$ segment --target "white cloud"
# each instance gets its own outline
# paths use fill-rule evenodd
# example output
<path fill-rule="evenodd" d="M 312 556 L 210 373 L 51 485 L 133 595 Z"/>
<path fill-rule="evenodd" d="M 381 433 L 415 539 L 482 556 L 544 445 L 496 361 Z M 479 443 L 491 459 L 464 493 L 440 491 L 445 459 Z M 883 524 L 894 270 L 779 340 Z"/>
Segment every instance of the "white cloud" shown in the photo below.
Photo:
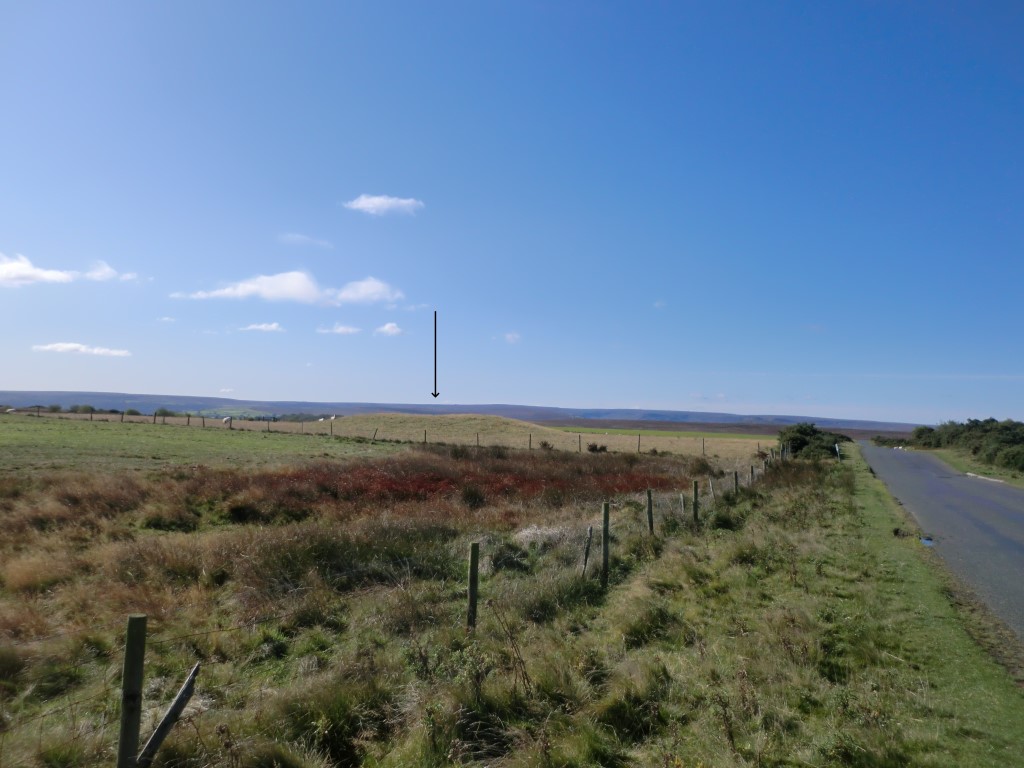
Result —
<path fill-rule="evenodd" d="M 260 275 L 211 291 L 199 291 L 189 294 L 173 293 L 172 298 L 211 299 L 217 298 L 238 299 L 256 297 L 271 301 L 295 301 L 305 303 L 314 303 L 325 298 L 324 294 L 310 274 L 299 271 L 294 271 L 268 275 Z"/>
<path fill-rule="evenodd" d="M 306 272 L 293 271 L 269 275 L 260 275 L 228 285 L 220 289 L 190 293 L 172 293 L 171 298 L 210 299 L 241 299 L 254 297 L 270 301 L 292 301 L 304 303 L 321 303 L 337 304 L 350 303 L 367 304 L 381 302 L 393 302 L 404 298 L 403 292 L 373 277 L 348 283 L 340 290 L 320 287 L 314 278 Z"/>
<path fill-rule="evenodd" d="M 342 303 L 361 303 L 394 302 L 404 298 L 404 294 L 399 290 L 373 277 L 368 277 L 364 280 L 347 283 L 337 294 L 338 300 Z"/>
<path fill-rule="evenodd" d="M 172 323 L 176 322 L 176 318 L 165 316 L 158 318 L 158 322 L 167 323 Z"/>
<path fill-rule="evenodd" d="M 411 214 L 425 206 L 422 201 L 412 198 L 400 198 L 384 195 L 373 195 L 361 194 L 360 196 L 344 204 L 345 208 L 378 216 L 393 212 Z"/>
<path fill-rule="evenodd" d="M 318 328 L 316 333 L 326 334 L 353 335 L 361 332 L 361 329 L 336 323 L 332 328 Z"/>
<path fill-rule="evenodd" d="M 510 344 L 514 344 L 518 343 L 521 339 L 521 335 L 517 332 L 510 332 L 503 335 L 506 342 Z"/>
<path fill-rule="evenodd" d="M 272 323 L 265 323 L 251 324 L 240 329 L 242 331 L 277 332 L 285 332 L 278 322 L 274 322 Z"/>
<path fill-rule="evenodd" d="M 78 275 L 74 272 L 40 268 L 33 265 L 29 259 L 22 255 L 16 255 L 13 259 L 0 254 L 0 286 L 9 287 L 18 287 L 34 283 L 65 283 L 72 282 Z"/>
<path fill-rule="evenodd" d="M 104 261 L 98 261 L 93 266 L 91 270 L 84 275 L 85 278 L 92 281 L 108 281 L 118 277 L 118 272 L 111 267 Z"/>
<path fill-rule="evenodd" d="M 286 245 L 309 246 L 327 249 L 333 249 L 333 244 L 326 240 L 313 237 L 298 233 L 284 233 L 278 236 L 279 242 Z"/>
<path fill-rule="evenodd" d="M 389 322 L 373 331 L 376 334 L 390 336 L 394 336 L 399 335 L 403 332 L 397 324 L 393 322 Z"/>
<path fill-rule="evenodd" d="M 36 267 L 26 256 L 16 255 L 13 259 L 0 254 L 0 286 L 17 287 L 34 283 L 67 283 L 82 279 L 93 281 L 107 281 L 119 278 L 123 280 L 137 280 L 137 274 L 129 273 L 122 275 L 104 261 L 97 261 L 88 272 L 82 273 L 71 270 L 59 270 Z"/>
<path fill-rule="evenodd" d="M 220 393 L 225 394 L 233 393 L 235 389 L 231 388 L 221 388 L 219 391 Z"/>
<path fill-rule="evenodd" d="M 44 345 L 33 345 L 32 350 L 36 351 L 79 354 L 120 357 L 126 357 L 131 355 L 130 351 L 124 350 L 111 349 L 100 347 L 94 347 L 78 343 L 65 343 L 55 343 Z"/>

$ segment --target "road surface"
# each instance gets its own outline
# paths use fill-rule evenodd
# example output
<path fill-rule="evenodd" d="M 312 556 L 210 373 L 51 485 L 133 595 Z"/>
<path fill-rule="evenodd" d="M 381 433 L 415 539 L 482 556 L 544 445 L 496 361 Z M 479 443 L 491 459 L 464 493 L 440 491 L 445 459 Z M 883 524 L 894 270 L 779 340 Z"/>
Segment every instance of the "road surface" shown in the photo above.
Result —
<path fill-rule="evenodd" d="M 913 516 L 949 568 L 969 586 L 1024 640 L 1024 489 L 966 475 L 955 470 L 928 453 L 879 447 L 866 442 L 860 442 L 863 455 L 878 477 Z"/>

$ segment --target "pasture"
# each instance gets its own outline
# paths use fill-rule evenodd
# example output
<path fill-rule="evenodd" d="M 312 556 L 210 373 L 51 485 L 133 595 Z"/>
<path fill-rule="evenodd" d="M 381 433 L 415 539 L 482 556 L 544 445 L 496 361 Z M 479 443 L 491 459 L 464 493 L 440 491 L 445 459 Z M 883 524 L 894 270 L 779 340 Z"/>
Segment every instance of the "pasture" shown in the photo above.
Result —
<path fill-rule="evenodd" d="M 0 421 L 0 767 L 67 768 L 112 765 L 117 738 L 125 618 L 136 612 L 148 615 L 142 732 L 145 738 L 192 666 L 200 663 L 196 693 L 155 762 L 168 768 L 324 768 L 331 766 L 453 766 L 1010 765 L 1024 750 L 1024 700 L 1010 677 L 975 645 L 916 540 L 891 536 L 906 520 L 855 455 L 842 464 L 778 463 L 734 493 L 716 463 L 697 456 L 562 451 L 488 446 L 371 444 L 368 435 L 328 436 L 145 424 L 27 418 Z M 475 629 L 467 630 L 467 559 L 473 542 L 480 544 L 479 611 Z M 607 587 L 602 587 L 601 504 L 611 503 Z M 485 422 L 448 423 L 446 436 L 474 434 Z M 689 495 L 695 479 L 703 489 L 697 522 Z M 597 531 L 586 572 L 582 558 L 589 526 Z M 654 533 L 648 530 L 646 490 L 651 490 Z M 718 476 L 715 500 L 707 494 L 708 475 Z"/>
<path fill-rule="evenodd" d="M 272 422 L 234 418 L 230 429 L 218 418 L 195 416 L 158 417 L 124 416 L 123 425 L 163 427 L 187 427 L 200 433 L 217 431 L 254 432 L 272 435 L 333 436 L 373 442 L 423 443 L 433 444 L 540 449 L 543 443 L 557 450 L 585 452 L 589 443 L 604 445 L 610 452 L 637 453 L 638 432 L 625 430 L 596 430 L 549 427 L 495 416 L 473 415 L 449 415 L 433 416 L 388 413 L 359 415 L 305 422 L 285 421 Z M 759 444 L 766 448 L 772 441 L 764 435 L 740 435 L 656 430 L 640 433 L 640 453 L 663 452 L 685 456 L 718 459 L 740 469 L 760 461 L 755 455 Z M 84 422 L 92 425 L 123 424 L 120 415 L 43 414 L 39 417 L 23 413 L 0 418 L 0 426 L 9 419 L 29 429 L 36 419 Z M 309 455 L 308 442 L 291 450 L 274 448 L 263 451 L 267 457 L 281 450 L 286 458 L 300 459 Z M 219 453 L 221 442 L 208 436 L 201 441 L 214 454 Z M 258 443 L 238 441 L 247 450 L 256 450 Z M 115 440 L 117 431 L 107 431 L 106 435 Z M 31 436 L 23 431 L 21 439 L 31 441 Z"/>

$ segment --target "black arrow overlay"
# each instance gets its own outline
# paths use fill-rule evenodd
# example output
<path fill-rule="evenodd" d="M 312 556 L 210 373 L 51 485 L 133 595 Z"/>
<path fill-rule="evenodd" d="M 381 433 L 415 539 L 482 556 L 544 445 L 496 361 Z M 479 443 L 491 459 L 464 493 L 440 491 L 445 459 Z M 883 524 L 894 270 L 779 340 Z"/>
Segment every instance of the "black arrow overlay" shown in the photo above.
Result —
<path fill-rule="evenodd" d="M 434 314 L 434 387 L 431 394 L 436 399 L 439 395 L 437 384 L 437 312 L 435 309 Z"/>

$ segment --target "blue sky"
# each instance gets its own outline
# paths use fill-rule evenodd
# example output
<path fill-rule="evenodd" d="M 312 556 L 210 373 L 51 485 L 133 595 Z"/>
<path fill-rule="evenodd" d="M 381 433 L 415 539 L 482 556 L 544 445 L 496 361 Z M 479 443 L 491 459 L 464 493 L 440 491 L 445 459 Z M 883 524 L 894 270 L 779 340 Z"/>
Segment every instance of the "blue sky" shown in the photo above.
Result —
<path fill-rule="evenodd" d="M 660 408 L 935 422 L 973 417 L 1024 418 L 1021 296 L 1024 285 L 1024 7 L 1014 3 L 606 3 L 562 2 L 314 3 L 0 3 L 0 389 L 95 390 L 286 400 L 433 402 L 433 311 L 438 312 L 440 402 Z"/>

